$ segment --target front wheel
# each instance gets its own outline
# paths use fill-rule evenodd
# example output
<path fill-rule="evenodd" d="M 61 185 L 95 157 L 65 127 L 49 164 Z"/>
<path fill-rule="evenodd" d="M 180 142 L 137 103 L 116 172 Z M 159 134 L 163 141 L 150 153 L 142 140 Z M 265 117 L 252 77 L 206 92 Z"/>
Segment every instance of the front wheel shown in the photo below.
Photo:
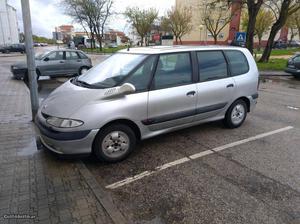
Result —
<path fill-rule="evenodd" d="M 242 125 L 242 124 L 246 118 L 247 114 L 247 106 L 244 100 L 237 100 L 230 106 L 226 113 L 224 121 L 225 126 L 229 128 L 236 128 Z"/>
<path fill-rule="evenodd" d="M 135 149 L 136 145 L 136 136 L 133 130 L 129 126 L 121 124 L 113 124 L 101 130 L 96 137 L 93 147 L 93 151 L 97 158 L 100 160 L 108 162 L 118 162 L 124 159 Z"/>

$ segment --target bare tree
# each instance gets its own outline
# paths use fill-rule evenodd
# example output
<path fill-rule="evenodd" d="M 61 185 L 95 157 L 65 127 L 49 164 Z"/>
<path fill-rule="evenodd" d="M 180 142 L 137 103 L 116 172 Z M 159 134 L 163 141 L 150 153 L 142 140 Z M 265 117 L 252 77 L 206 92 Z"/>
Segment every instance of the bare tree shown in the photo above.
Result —
<path fill-rule="evenodd" d="M 297 11 L 297 12 L 293 14 L 288 17 L 286 25 L 289 29 L 291 33 L 289 42 L 290 44 L 293 40 L 295 36 L 300 35 L 300 10 Z"/>
<path fill-rule="evenodd" d="M 182 43 L 182 37 L 187 34 L 192 30 L 192 15 L 191 17 L 192 12 L 190 8 L 184 7 L 178 7 L 174 8 L 174 7 L 168 11 L 166 16 L 161 18 L 161 25 L 164 30 L 170 30 L 173 34 L 175 37 L 175 41 L 177 45 L 179 39 L 180 43 L 181 45 Z"/>
<path fill-rule="evenodd" d="M 262 56 L 259 62 L 268 62 L 272 49 L 275 37 L 279 30 L 286 24 L 288 16 L 289 16 L 297 12 L 300 8 L 300 2 L 297 0 L 269 0 L 266 4 L 274 13 L 276 19 L 271 28 L 266 48 L 265 48 Z"/>
<path fill-rule="evenodd" d="M 102 50 L 102 41 L 104 34 L 104 29 L 107 23 L 108 19 L 112 14 L 112 10 L 113 0 L 64 0 L 62 1 L 65 8 L 65 12 L 70 16 L 77 22 L 79 22 L 88 34 L 86 27 L 88 27 L 91 35 L 92 42 L 93 44 L 96 37 L 100 45 L 100 50 Z"/>
<path fill-rule="evenodd" d="M 144 39 L 151 30 L 151 28 L 158 16 L 158 12 L 155 8 L 151 8 L 147 10 L 142 10 L 137 7 L 132 7 L 134 8 L 127 8 L 124 14 L 126 16 L 128 20 L 135 29 L 141 39 L 141 46 L 143 46 L 144 40 Z M 147 42 L 145 39 L 145 43 Z"/>
<path fill-rule="evenodd" d="M 229 5 L 238 4 L 242 7 L 242 6 L 246 6 L 248 15 L 248 19 L 246 31 L 247 33 L 246 42 L 246 46 L 251 53 L 253 53 L 254 44 L 255 28 L 255 27 L 257 16 L 258 13 L 263 4 L 266 0 L 230 0 L 226 1 Z M 215 0 L 218 1 L 224 2 L 224 0 Z"/>
<path fill-rule="evenodd" d="M 100 50 L 102 51 L 102 44 L 104 35 L 104 31 L 106 24 L 107 26 L 108 19 L 112 14 L 112 10 L 113 0 L 90 0 L 88 1 L 92 1 L 92 20 L 95 34 L 98 42 L 99 42 L 100 46 Z M 87 1 L 89 0 L 85 0 Z"/>
<path fill-rule="evenodd" d="M 62 3 L 65 9 L 65 13 L 71 17 L 72 17 L 74 21 L 80 24 L 86 33 L 87 35 L 91 40 L 91 48 L 95 47 L 95 42 L 94 27 L 92 18 L 93 14 L 93 8 L 92 3 L 91 1 L 79 0 L 62 0 Z"/>
<path fill-rule="evenodd" d="M 230 5 L 225 1 L 226 2 L 222 1 L 217 2 L 213 0 L 213 1 L 206 2 L 202 5 L 200 5 L 200 9 L 202 12 L 202 19 L 203 23 L 212 36 L 214 40 L 214 44 L 217 44 L 218 38 L 218 37 L 221 32 L 231 21 L 234 15 L 234 12 L 230 9 Z"/>
<path fill-rule="evenodd" d="M 258 45 L 258 50 L 262 49 L 261 48 L 261 43 L 263 35 L 267 33 L 270 29 L 271 25 L 273 24 L 274 18 L 274 17 L 271 11 L 263 8 L 262 7 L 259 11 L 259 12 L 257 15 L 255 27 L 255 31 L 254 35 L 257 36 L 259 42 Z M 243 29 L 247 28 L 249 19 L 247 13 L 245 13 L 242 19 L 242 25 Z"/>

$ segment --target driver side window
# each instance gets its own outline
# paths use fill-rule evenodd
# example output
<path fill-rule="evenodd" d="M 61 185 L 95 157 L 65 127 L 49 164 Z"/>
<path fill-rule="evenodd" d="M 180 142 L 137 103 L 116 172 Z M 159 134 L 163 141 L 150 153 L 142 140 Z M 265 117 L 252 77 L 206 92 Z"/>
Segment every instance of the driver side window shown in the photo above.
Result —
<path fill-rule="evenodd" d="M 136 92 L 145 91 L 147 90 L 150 80 L 154 65 L 156 56 L 149 56 L 131 76 L 126 80 L 125 81 L 126 83 L 130 83 L 134 85 L 136 89 Z"/>

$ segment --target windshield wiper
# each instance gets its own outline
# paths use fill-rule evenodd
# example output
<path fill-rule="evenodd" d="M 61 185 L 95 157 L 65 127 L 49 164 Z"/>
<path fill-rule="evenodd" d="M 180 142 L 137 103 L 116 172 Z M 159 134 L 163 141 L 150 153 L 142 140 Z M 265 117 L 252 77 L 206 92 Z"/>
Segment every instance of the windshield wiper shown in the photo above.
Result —
<path fill-rule="evenodd" d="M 80 80 L 77 78 L 76 77 L 74 81 L 76 81 L 74 82 L 80 84 L 80 86 L 83 86 L 88 87 L 92 86 L 92 85 L 84 81 Z"/>

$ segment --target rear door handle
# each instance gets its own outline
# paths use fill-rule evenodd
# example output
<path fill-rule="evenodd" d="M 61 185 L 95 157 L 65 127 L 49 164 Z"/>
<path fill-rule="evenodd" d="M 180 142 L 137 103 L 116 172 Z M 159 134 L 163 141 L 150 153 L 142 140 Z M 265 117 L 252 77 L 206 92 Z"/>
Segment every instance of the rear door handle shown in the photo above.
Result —
<path fill-rule="evenodd" d="M 225 87 L 227 88 L 234 87 L 234 84 L 229 84 Z"/>
<path fill-rule="evenodd" d="M 196 93 L 196 91 L 191 91 L 186 94 L 188 96 L 194 96 Z"/>
<path fill-rule="evenodd" d="M 60 63 L 64 63 L 64 61 L 60 61 Z"/>

